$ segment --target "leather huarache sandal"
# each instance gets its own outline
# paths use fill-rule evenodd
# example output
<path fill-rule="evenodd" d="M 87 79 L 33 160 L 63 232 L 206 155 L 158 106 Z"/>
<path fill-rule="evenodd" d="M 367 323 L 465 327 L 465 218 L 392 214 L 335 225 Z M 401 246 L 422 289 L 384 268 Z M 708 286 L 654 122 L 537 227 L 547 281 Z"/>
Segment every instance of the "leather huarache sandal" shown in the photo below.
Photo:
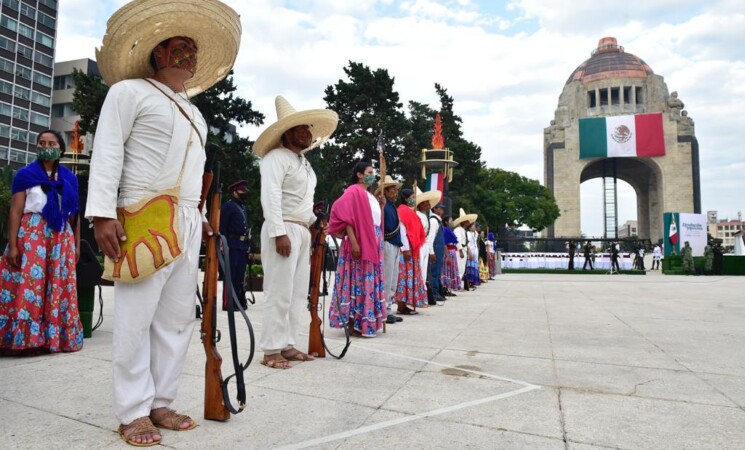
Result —
<path fill-rule="evenodd" d="M 158 408 L 151 411 L 150 418 L 154 426 L 175 431 L 187 431 L 195 428 L 199 425 L 194 420 L 187 415 L 177 413 L 176 411 L 166 408 Z M 188 421 L 191 424 L 187 427 L 182 428 L 181 424 Z M 155 420 L 157 416 L 159 420 Z"/>
<path fill-rule="evenodd" d="M 118 427 L 118 432 L 121 438 L 128 444 L 137 447 L 147 447 L 160 444 L 162 438 L 154 439 L 154 435 L 160 436 L 160 432 L 153 424 L 149 417 L 143 416 L 126 425 L 122 424 Z M 138 437 L 144 439 L 151 438 L 153 442 L 138 442 L 133 438 Z"/>

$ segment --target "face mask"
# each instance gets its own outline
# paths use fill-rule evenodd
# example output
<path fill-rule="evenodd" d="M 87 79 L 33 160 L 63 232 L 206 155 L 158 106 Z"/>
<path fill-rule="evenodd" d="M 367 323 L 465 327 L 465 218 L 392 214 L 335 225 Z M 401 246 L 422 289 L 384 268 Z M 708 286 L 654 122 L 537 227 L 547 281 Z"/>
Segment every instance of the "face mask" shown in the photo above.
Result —
<path fill-rule="evenodd" d="M 192 41 L 182 40 L 170 40 L 165 48 L 160 46 L 153 50 L 158 69 L 169 68 L 175 68 L 185 70 L 193 75 L 196 71 L 197 61 L 197 51 L 196 47 Z"/>
<path fill-rule="evenodd" d="M 38 159 L 42 160 L 51 161 L 56 161 L 60 159 L 61 155 L 61 149 L 52 147 L 37 147 L 37 155 Z"/>
<path fill-rule="evenodd" d="M 370 185 L 371 185 L 375 182 L 376 178 L 374 174 L 368 174 L 363 177 L 363 183 L 369 186 Z"/>
<path fill-rule="evenodd" d="M 413 197 L 411 197 L 406 199 L 406 204 L 411 207 L 414 207 L 416 204 L 416 199 Z"/>

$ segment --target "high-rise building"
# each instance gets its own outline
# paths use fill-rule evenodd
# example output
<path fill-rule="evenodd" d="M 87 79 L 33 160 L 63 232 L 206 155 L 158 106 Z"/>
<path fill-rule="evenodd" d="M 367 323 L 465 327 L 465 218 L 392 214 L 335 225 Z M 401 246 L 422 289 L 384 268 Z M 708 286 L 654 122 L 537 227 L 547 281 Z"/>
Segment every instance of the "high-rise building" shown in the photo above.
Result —
<path fill-rule="evenodd" d="M 78 60 L 56 62 L 54 66 L 54 80 L 52 101 L 51 120 L 52 128 L 62 133 L 68 148 L 70 148 L 73 138 L 75 123 L 80 120 L 80 116 L 72 107 L 73 95 L 75 91 L 75 84 L 72 73 L 75 69 L 87 75 L 101 79 L 101 76 L 96 62 L 90 59 L 80 59 Z M 84 154 L 88 154 L 92 136 L 88 135 L 80 138 L 80 143 Z"/>
<path fill-rule="evenodd" d="M 51 127 L 51 119 L 52 94 L 58 7 L 58 0 L 2 0 L 0 11 L 0 165 L 11 164 L 17 167 L 27 164 L 36 158 L 35 149 L 38 133 Z"/>

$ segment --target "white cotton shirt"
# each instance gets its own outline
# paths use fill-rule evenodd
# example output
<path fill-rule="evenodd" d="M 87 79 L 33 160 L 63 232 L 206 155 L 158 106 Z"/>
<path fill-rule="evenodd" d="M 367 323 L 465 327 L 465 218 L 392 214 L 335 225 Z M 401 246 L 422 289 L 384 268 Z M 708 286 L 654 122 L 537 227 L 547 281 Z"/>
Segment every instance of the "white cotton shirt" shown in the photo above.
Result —
<path fill-rule="evenodd" d="M 405 225 L 401 221 L 400 224 L 400 229 L 402 244 L 401 251 L 407 251 L 411 250 L 411 249 Z"/>
<path fill-rule="evenodd" d="M 41 213 L 47 202 L 47 196 L 40 185 L 24 190 L 26 195 L 23 213 Z M 47 172 L 47 175 L 51 175 L 51 172 Z M 56 174 L 55 179 L 59 176 Z"/>
<path fill-rule="evenodd" d="M 206 142 L 207 126 L 201 114 L 182 93 L 175 93 L 163 84 L 154 80 L 150 80 L 166 93 L 167 97 L 144 79 L 123 80 L 111 86 L 103 105 L 97 127 L 92 154 L 86 217 L 116 218 L 116 207 L 130 205 L 144 197 L 175 186 L 183 165 L 184 169 L 181 185 L 179 204 L 197 206 L 201 197 L 202 178 L 206 156 L 199 137 L 171 99 L 175 100 L 193 120 L 202 138 Z M 174 139 L 174 152 L 169 151 Z"/>
<path fill-rule="evenodd" d="M 316 176 L 308 160 L 301 154 L 297 154 L 285 147 L 279 147 L 268 152 L 262 159 L 260 163 L 261 181 L 261 202 L 265 221 L 264 226 L 268 228 L 269 237 L 273 238 L 287 234 L 284 221 L 300 222 L 311 226 L 317 219 L 313 211 L 313 199 L 317 181 Z"/>
<path fill-rule="evenodd" d="M 371 193 L 367 192 L 368 198 L 370 205 L 372 214 L 373 224 L 379 227 L 381 226 L 381 209 L 380 205 L 378 201 Z"/>
<path fill-rule="evenodd" d="M 426 237 L 427 242 L 429 249 L 429 255 L 435 255 L 434 246 L 434 242 L 439 231 L 441 226 L 440 222 L 432 216 L 428 219 L 429 223 L 429 232 Z"/>

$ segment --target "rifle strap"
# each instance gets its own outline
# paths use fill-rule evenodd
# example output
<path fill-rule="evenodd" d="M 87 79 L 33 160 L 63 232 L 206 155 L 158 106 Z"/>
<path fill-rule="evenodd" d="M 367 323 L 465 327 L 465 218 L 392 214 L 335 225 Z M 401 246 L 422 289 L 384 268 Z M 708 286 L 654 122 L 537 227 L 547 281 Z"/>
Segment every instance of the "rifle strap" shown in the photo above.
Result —
<path fill-rule="evenodd" d="M 346 324 L 343 328 L 345 332 L 346 342 L 344 347 L 339 355 L 335 355 L 329 348 L 326 343 L 324 332 L 325 328 L 325 321 L 322 321 L 324 328 L 321 332 L 322 342 L 327 353 L 336 359 L 342 359 L 346 354 L 351 344 L 351 340 L 349 328 Z M 326 244 L 327 243 L 313 242 L 313 251 L 324 251 L 322 263 L 323 277 L 324 285 L 328 285 L 327 280 L 328 274 L 326 268 L 326 258 L 330 255 L 330 250 Z M 341 249 L 339 243 L 332 235 L 337 252 Z M 337 296 L 337 310 L 341 312 L 341 299 Z M 325 311 L 326 296 L 324 293 L 323 298 L 323 306 L 321 310 Z M 335 267 L 337 264 L 338 258 L 332 258 L 332 262 Z M 322 233 L 318 233 L 319 237 Z"/>

